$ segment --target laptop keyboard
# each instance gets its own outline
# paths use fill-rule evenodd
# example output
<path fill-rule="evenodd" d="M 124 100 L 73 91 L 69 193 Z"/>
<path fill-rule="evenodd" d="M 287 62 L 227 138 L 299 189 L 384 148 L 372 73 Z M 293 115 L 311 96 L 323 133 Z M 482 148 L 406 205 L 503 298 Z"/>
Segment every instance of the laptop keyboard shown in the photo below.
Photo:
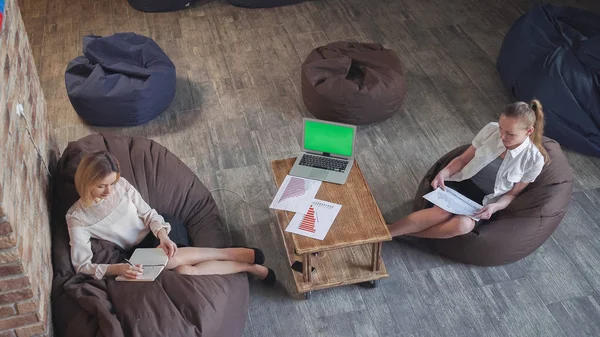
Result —
<path fill-rule="evenodd" d="M 346 160 L 337 159 L 323 156 L 317 156 L 304 154 L 300 160 L 299 165 L 328 170 L 338 172 L 344 172 L 349 162 Z"/>

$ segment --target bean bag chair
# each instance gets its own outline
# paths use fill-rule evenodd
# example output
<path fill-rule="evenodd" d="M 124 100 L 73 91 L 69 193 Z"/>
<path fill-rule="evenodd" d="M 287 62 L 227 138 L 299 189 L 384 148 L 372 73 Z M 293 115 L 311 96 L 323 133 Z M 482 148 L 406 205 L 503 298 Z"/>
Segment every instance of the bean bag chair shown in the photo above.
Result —
<path fill-rule="evenodd" d="M 545 134 L 554 139 L 567 148 L 589 155 L 600 156 L 600 16 L 580 9 L 547 5 L 537 5 L 515 22 L 505 37 L 497 61 L 497 69 L 505 85 L 517 99 L 524 101 L 537 97 L 544 105 L 546 116 Z"/>
<path fill-rule="evenodd" d="M 303 0 L 228 0 L 229 3 L 235 6 L 241 7 L 252 8 L 266 8 L 296 4 L 305 1 Z"/>
<path fill-rule="evenodd" d="M 404 98 L 406 90 L 405 76 L 401 61 L 394 51 L 385 48 L 380 44 L 374 44 L 347 42 L 335 42 L 325 46 L 314 49 L 308 56 L 302 65 L 301 74 L 303 100 L 308 110 L 315 116 L 321 119 L 352 124 L 366 124 L 387 119 L 395 112 L 399 110 Z"/>
<path fill-rule="evenodd" d="M 219 217 L 217 206 L 210 193 L 191 170 L 174 155 L 158 143 L 144 138 L 116 136 L 105 134 L 93 134 L 69 144 L 59 161 L 53 177 L 52 218 L 51 226 L 52 238 L 52 255 L 54 276 L 51 296 L 55 326 L 57 336 L 95 337 L 100 336 L 123 337 L 191 337 L 226 337 L 241 336 L 243 332 L 249 303 L 249 289 L 247 276 L 243 274 L 220 276 L 189 276 L 166 270 L 153 282 L 118 282 L 111 278 L 96 280 L 81 274 L 76 274 L 71 264 L 69 238 L 65 216 L 67 210 L 78 198 L 74 185 L 74 175 L 78 164 L 85 153 L 106 149 L 120 160 L 122 176 L 135 186 L 147 202 L 161 214 L 169 214 L 185 223 L 191 247 L 225 247 L 229 244 L 225 229 Z M 126 255 L 120 248 L 111 242 L 92 239 L 95 263 L 121 263 Z"/>
<path fill-rule="evenodd" d="M 452 259 L 470 264 L 486 266 L 501 265 L 517 261 L 532 253 L 548 239 L 557 227 L 565 214 L 572 195 L 574 178 L 572 170 L 559 144 L 548 138 L 544 138 L 543 144 L 547 150 L 551 160 L 544 168 L 536 180 L 527 187 L 507 208 L 494 214 L 489 220 L 480 222 L 474 231 L 464 235 L 448 239 L 423 239 L 434 250 Z M 422 196 L 432 190 L 430 184 L 439 171 L 445 167 L 449 162 L 467 149 L 469 145 L 465 145 L 450 152 L 435 163 L 422 180 L 416 194 L 413 206 L 415 211 L 426 208 L 429 204 Z"/>
<path fill-rule="evenodd" d="M 130 6 L 140 11 L 149 12 L 166 12 L 180 10 L 188 8 L 192 5 L 195 0 L 127 0 Z"/>
<path fill-rule="evenodd" d="M 174 98 L 176 85 L 176 72 L 175 67 L 168 57 L 152 39 L 132 33 L 118 33 L 111 36 L 103 37 L 90 35 L 83 38 L 83 54 L 70 62 L 65 73 L 65 82 L 68 96 L 75 110 L 84 121 L 94 126 L 130 126 L 142 124 L 152 120 L 168 108 Z"/>

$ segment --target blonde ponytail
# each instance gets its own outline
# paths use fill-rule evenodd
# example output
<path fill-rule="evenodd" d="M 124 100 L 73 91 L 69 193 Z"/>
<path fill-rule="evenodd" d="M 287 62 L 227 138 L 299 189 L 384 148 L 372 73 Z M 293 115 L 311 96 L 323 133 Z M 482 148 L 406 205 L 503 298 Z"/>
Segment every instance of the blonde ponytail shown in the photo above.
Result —
<path fill-rule="evenodd" d="M 534 130 L 530 137 L 532 141 L 536 146 L 544 158 L 544 162 L 547 163 L 549 162 L 549 156 L 547 152 L 542 143 L 543 142 L 544 126 L 544 114 L 542 109 L 542 105 L 539 100 L 533 99 L 530 103 L 530 107 L 535 114 L 535 121 L 533 125 Z"/>

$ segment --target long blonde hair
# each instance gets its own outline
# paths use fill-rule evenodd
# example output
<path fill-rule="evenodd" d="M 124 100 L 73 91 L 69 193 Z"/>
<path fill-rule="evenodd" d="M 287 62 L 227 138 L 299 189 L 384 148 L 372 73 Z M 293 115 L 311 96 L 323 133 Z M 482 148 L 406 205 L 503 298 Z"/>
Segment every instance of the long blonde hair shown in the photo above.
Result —
<path fill-rule="evenodd" d="M 533 127 L 535 131 L 529 136 L 544 158 L 545 163 L 549 163 L 549 156 L 542 143 L 544 130 L 544 115 L 541 102 L 534 98 L 529 104 L 525 102 L 517 102 L 507 105 L 502 114 L 507 117 L 514 117 L 523 122 L 526 128 Z"/>
<path fill-rule="evenodd" d="M 84 156 L 79 164 L 74 177 L 76 189 L 81 199 L 81 202 L 86 206 L 93 204 L 93 198 L 91 194 L 91 188 L 99 181 L 103 179 L 113 172 L 117 174 L 116 182 L 120 177 L 120 168 L 118 160 L 111 154 L 105 151 L 99 151 L 97 152 L 89 153 Z"/>

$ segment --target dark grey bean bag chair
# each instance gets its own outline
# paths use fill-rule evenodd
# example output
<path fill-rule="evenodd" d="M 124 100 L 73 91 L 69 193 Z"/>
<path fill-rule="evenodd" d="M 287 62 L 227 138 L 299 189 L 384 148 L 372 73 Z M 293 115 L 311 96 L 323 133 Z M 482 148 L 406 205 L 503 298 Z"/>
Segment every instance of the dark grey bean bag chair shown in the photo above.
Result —
<path fill-rule="evenodd" d="M 127 0 L 131 7 L 141 11 L 148 12 L 166 12 L 180 10 L 188 8 L 196 1 L 194 0 Z"/>
<path fill-rule="evenodd" d="M 69 239 L 65 215 L 70 206 L 79 198 L 74 185 L 74 174 L 83 155 L 90 152 L 104 150 L 113 154 L 120 162 L 122 176 L 137 188 L 144 200 L 161 214 L 169 214 L 182 221 L 186 227 L 190 245 L 197 247 L 227 247 L 230 242 L 215 202 L 210 193 L 197 177 L 182 161 L 161 145 L 145 138 L 117 136 L 106 134 L 92 134 L 69 144 L 63 153 L 53 174 L 52 221 L 52 255 L 54 276 L 52 290 L 53 317 L 57 337 L 238 337 L 243 335 L 249 303 L 249 288 L 246 274 L 199 276 L 182 275 L 170 270 L 164 270 L 154 282 L 117 282 L 113 277 L 97 280 L 75 273 L 71 263 Z M 95 263 L 120 263 L 127 254 L 118 246 L 108 241 L 92 239 L 92 247 Z"/>
<path fill-rule="evenodd" d="M 535 6 L 531 10 L 516 21 L 505 36 L 497 61 L 497 69 L 505 85 L 518 100 L 527 101 L 536 98 L 543 102 L 546 119 L 545 135 L 554 139 L 567 148 L 589 155 L 600 156 L 600 16 L 582 9 L 544 4 Z"/>
<path fill-rule="evenodd" d="M 90 35 L 83 38 L 83 54 L 70 62 L 65 73 L 65 82 L 68 96 L 75 110 L 84 121 L 94 126 L 130 126 L 142 124 L 152 120 L 168 108 L 174 98 L 176 87 L 176 71 L 174 65 L 153 39 L 132 33 L 119 33 L 114 35 L 105 37 Z"/>
<path fill-rule="evenodd" d="M 314 49 L 302 65 L 301 74 L 303 100 L 308 110 L 315 116 L 321 119 L 352 124 L 366 124 L 381 121 L 388 118 L 399 109 L 405 96 L 406 88 L 404 70 L 400 60 L 394 51 L 384 48 L 381 44 L 348 42 L 335 42 L 325 46 Z"/>
<path fill-rule="evenodd" d="M 547 240 L 558 226 L 565 214 L 572 195 L 574 178 L 572 170 L 558 143 L 546 137 L 543 143 L 551 159 L 550 163 L 546 165 L 536 180 L 532 183 L 504 210 L 498 212 L 487 221 L 482 221 L 475 230 L 468 234 L 448 239 L 424 239 L 424 241 L 436 251 L 452 259 L 470 264 L 487 266 L 507 264 L 521 259 L 532 253 Z M 439 171 L 443 168 L 454 158 L 458 156 L 467 149 L 468 145 L 453 150 L 437 161 L 424 177 L 417 191 L 413 206 L 415 211 L 428 207 L 428 202 L 422 196 L 432 190 L 430 184 Z"/>
<path fill-rule="evenodd" d="M 268 8 L 273 7 L 290 5 L 298 3 L 305 1 L 306 0 L 228 0 L 229 3 L 235 6 L 241 7 L 252 8 Z"/>

